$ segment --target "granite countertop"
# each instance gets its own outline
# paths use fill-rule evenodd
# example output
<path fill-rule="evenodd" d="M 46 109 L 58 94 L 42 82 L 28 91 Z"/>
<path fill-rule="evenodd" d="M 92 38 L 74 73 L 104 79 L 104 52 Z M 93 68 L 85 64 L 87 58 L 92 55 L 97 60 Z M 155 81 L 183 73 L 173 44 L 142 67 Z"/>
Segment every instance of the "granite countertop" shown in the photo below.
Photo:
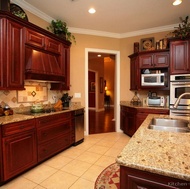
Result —
<path fill-rule="evenodd" d="M 74 106 L 76 107 L 71 107 L 68 109 L 67 109 L 60 111 L 53 112 L 47 113 L 41 113 L 33 115 L 26 115 L 24 112 L 23 115 L 20 111 L 20 113 L 14 113 L 13 115 L 5 116 L 1 116 L 0 119 L 0 125 L 2 125 L 10 123 L 22 121 L 32 119 L 39 117 L 47 116 L 57 114 L 73 111 L 83 108 L 85 107 L 78 106 Z"/>
<path fill-rule="evenodd" d="M 128 101 L 122 101 L 121 100 L 120 105 L 130 107 L 139 109 L 139 108 L 154 109 L 160 109 L 169 110 L 169 107 L 154 106 L 143 106 L 142 104 L 140 105 L 134 105 L 132 104 Z"/>
<path fill-rule="evenodd" d="M 122 151 L 118 156 L 116 160 L 118 164 L 137 169 L 154 173 L 184 180 L 190 181 L 190 133 L 177 133 L 164 131 L 160 131 L 148 129 L 148 125 L 153 117 L 164 117 L 166 118 L 171 117 L 176 118 L 173 116 L 163 115 L 149 114 L 146 119 L 139 128 Z M 190 121 L 190 118 L 178 117 L 180 119 L 185 119 Z"/>

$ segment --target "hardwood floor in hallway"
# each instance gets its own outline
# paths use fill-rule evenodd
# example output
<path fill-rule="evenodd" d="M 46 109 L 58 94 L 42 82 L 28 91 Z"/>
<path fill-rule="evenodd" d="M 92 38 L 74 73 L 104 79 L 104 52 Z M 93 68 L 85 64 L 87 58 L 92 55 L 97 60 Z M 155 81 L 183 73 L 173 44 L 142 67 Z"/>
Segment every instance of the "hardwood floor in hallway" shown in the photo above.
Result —
<path fill-rule="evenodd" d="M 107 107 L 106 109 L 105 107 L 105 111 L 98 112 L 91 110 L 89 110 L 89 134 L 105 133 L 110 132 L 115 132 L 115 121 L 113 120 L 114 118 L 114 108 L 112 107 Z"/>

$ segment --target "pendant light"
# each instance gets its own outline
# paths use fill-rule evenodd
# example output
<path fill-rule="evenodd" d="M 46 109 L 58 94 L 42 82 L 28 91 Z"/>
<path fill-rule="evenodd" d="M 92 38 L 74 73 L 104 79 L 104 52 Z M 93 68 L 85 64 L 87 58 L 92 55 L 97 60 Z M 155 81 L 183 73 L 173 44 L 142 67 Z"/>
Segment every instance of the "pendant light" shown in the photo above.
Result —
<path fill-rule="evenodd" d="M 175 0 L 173 3 L 174 6 L 178 5 L 182 3 L 182 0 Z"/>

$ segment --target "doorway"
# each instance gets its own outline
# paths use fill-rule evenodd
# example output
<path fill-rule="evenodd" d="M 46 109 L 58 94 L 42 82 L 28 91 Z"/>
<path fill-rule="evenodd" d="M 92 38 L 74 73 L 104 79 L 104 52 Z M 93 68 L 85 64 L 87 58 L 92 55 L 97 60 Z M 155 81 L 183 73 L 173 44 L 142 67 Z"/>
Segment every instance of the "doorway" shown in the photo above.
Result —
<path fill-rule="evenodd" d="M 120 90 L 120 52 L 118 51 L 107 50 L 99 49 L 92 49 L 86 48 L 85 51 L 85 109 L 88 110 L 88 104 L 89 100 L 88 91 L 88 56 L 89 52 L 103 53 L 115 55 L 115 65 L 116 63 L 115 70 L 115 86 L 114 103 L 115 113 L 114 111 L 115 123 L 115 127 L 116 132 L 121 132 L 120 127 Z M 88 129 L 89 116 L 88 111 L 86 111 L 85 122 L 85 134 L 88 135 L 89 135 L 89 127 Z"/>

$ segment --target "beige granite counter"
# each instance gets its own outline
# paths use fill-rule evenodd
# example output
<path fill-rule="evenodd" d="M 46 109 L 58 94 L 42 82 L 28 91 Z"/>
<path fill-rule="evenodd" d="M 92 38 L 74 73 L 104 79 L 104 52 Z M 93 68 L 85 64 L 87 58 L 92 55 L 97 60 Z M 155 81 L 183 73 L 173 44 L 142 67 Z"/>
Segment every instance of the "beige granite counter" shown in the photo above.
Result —
<path fill-rule="evenodd" d="M 71 108 L 67 109 L 61 111 L 46 113 L 39 114 L 41 113 L 34 115 L 27 115 L 20 113 L 22 112 L 18 113 L 14 113 L 13 115 L 5 116 L 1 116 L 0 119 L 0 125 L 16 122 L 32 119 L 36 118 L 37 117 L 48 116 L 56 114 L 58 114 L 66 112 L 74 111 L 85 107 L 77 106 L 72 106 L 74 107 L 69 107 Z"/>
<path fill-rule="evenodd" d="M 139 108 L 154 109 L 160 109 L 169 110 L 169 107 L 154 106 L 150 106 L 136 105 L 131 104 L 129 101 L 120 101 L 120 105 L 130 107 L 139 109 Z"/>
<path fill-rule="evenodd" d="M 190 133 L 177 133 L 164 131 L 160 131 L 148 129 L 148 125 L 153 117 L 171 117 L 173 116 L 163 115 L 150 114 L 142 124 L 133 136 L 117 158 L 116 161 L 120 164 L 128 167 L 146 171 L 175 178 L 178 178 L 183 180 L 190 181 Z M 184 118 L 186 119 L 190 122 L 190 118 Z M 178 117 L 180 120 L 184 117 Z"/>

